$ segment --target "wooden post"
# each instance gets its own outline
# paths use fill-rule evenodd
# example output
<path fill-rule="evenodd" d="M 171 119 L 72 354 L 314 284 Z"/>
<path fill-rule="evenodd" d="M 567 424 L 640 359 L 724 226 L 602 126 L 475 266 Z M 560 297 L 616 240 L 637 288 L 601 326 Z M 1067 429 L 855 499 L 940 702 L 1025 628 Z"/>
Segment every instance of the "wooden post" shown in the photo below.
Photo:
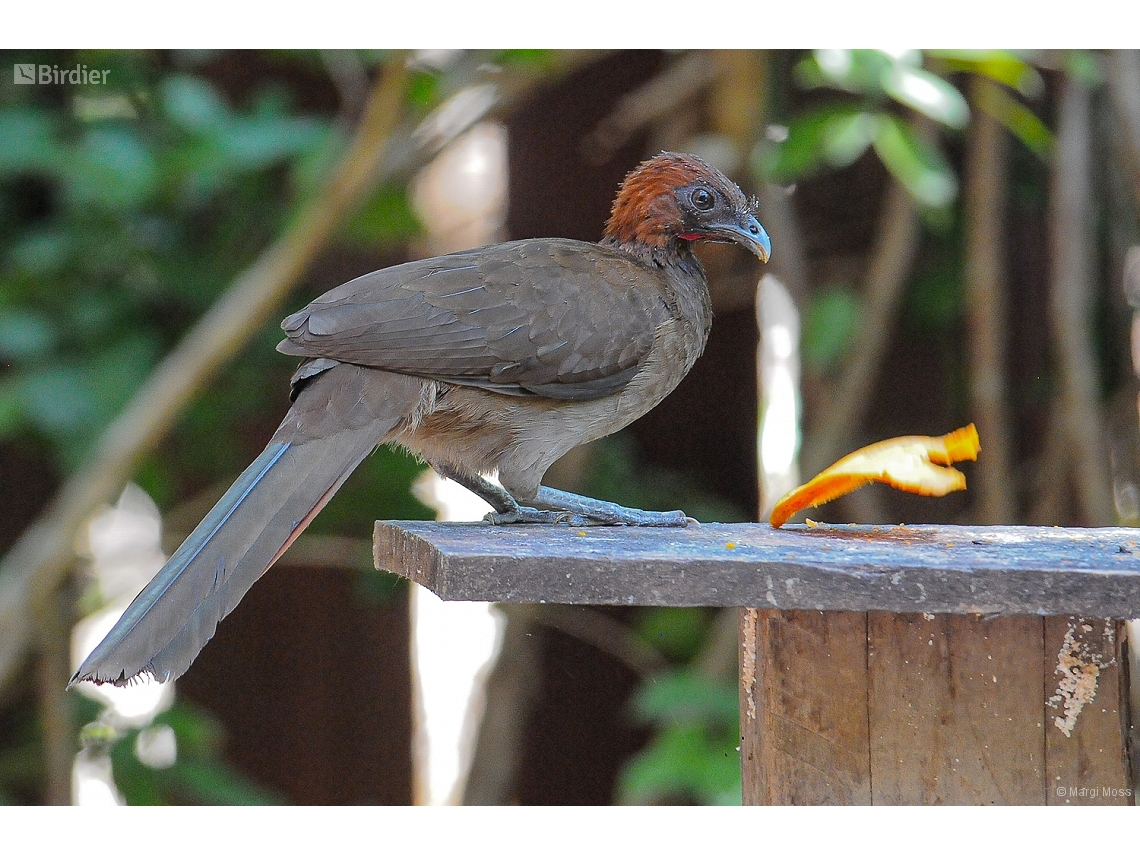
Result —
<path fill-rule="evenodd" d="M 539 526 L 499 528 L 479 524 L 377 523 L 376 564 L 425 585 L 445 599 L 601 604 L 741 606 L 740 681 L 743 791 L 745 804 L 1126 804 L 1134 801 L 1128 751 L 1128 680 L 1123 619 L 1140 615 L 1140 530 L 1115 528 L 789 526 L 777 531 L 765 525 L 705 525 L 680 531 Z"/>
<path fill-rule="evenodd" d="M 1127 756 L 1128 733 L 1126 665 L 1119 624 L 1113 620 L 1026 616 L 983 618 L 967 615 L 787 611 L 742 609 L 742 755 L 745 804 L 1131 804 L 1132 779 Z"/>

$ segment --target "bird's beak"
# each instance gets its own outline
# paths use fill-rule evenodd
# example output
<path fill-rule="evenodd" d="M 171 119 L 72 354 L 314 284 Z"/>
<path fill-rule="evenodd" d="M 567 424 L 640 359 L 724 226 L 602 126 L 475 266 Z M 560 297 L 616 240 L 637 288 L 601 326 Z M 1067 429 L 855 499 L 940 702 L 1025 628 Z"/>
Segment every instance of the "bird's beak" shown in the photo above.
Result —
<path fill-rule="evenodd" d="M 710 229 L 713 237 L 734 242 L 744 247 L 765 262 L 769 260 L 771 253 L 771 244 L 769 236 L 754 215 L 748 213 L 737 222 L 731 222 L 718 225 Z"/>

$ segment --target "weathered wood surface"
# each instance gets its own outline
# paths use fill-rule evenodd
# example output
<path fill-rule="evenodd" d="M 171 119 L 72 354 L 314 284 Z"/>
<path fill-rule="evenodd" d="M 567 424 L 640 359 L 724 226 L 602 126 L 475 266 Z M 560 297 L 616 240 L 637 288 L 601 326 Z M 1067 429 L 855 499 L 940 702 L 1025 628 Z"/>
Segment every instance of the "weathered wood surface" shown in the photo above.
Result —
<path fill-rule="evenodd" d="M 1048 709 L 1046 729 L 1046 803 L 1061 805 L 1123 805 L 1135 803 L 1134 783 L 1135 771 L 1130 766 L 1128 751 L 1129 718 L 1127 657 L 1123 627 L 1111 621 L 1081 618 L 1044 617 L 1044 696 Z"/>
<path fill-rule="evenodd" d="M 740 689 L 741 755 L 744 805 L 868 805 L 872 803 L 868 722 L 867 613 L 817 612 L 741 609 Z"/>
<path fill-rule="evenodd" d="M 1024 616 L 984 619 L 973 616 L 789 611 L 745 609 L 741 612 L 741 725 L 744 804 L 1131 804 L 1133 783 L 1129 763 L 1125 656 L 1115 620 Z"/>
<path fill-rule="evenodd" d="M 871 613 L 868 628 L 871 745 L 870 766 L 876 804 L 1044 804 L 1046 725 L 1048 717 L 1042 680 L 1042 617 L 1016 616 L 983 621 L 966 615 L 942 615 L 930 620 L 920 615 Z"/>
<path fill-rule="evenodd" d="M 684 606 L 742 606 L 777 609 L 918 613 L 1070 615 L 1127 618 L 1140 616 L 1140 530 L 1127 528 L 973 527 L 943 526 L 787 526 L 777 531 L 765 524 L 709 524 L 683 529 L 540 526 L 496 527 L 480 523 L 377 522 L 374 538 L 376 567 L 397 573 L 430 589 L 445 600 Z"/>

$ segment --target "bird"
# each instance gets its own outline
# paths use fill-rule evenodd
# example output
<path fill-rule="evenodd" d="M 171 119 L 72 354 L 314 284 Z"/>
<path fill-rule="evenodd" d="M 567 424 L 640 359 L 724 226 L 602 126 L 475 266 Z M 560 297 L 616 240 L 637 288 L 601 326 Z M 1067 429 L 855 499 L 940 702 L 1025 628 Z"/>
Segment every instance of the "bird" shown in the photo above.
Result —
<path fill-rule="evenodd" d="M 69 681 L 124 685 L 148 675 L 161 683 L 181 676 L 247 591 L 287 549 L 354 470 L 379 444 L 399 445 L 488 502 L 492 524 L 684 526 L 692 522 L 682 511 L 643 511 L 541 485 L 547 467 L 572 448 L 613 433 L 648 412 L 676 387 L 702 353 L 711 328 L 712 308 L 705 273 L 691 246 L 697 241 L 735 243 L 767 262 L 771 241 L 757 218 L 756 204 L 720 171 L 695 155 L 663 151 L 638 165 L 622 181 L 599 243 L 556 238 L 523 239 L 410 262 L 372 272 L 330 290 L 282 322 L 285 338 L 276 349 L 302 360 L 291 380 L 291 407 L 263 452 L 253 461 L 134 600 Z"/>

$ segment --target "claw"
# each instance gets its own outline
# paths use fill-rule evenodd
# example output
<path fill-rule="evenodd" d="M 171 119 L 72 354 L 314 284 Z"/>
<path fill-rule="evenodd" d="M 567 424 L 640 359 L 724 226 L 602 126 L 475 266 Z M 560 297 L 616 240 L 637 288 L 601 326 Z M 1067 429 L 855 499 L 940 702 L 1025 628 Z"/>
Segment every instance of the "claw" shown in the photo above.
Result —
<path fill-rule="evenodd" d="M 697 521 L 680 511 L 661 512 L 615 507 L 611 509 L 598 509 L 581 514 L 568 511 L 542 510 L 520 505 L 517 510 L 505 512 L 489 512 L 483 519 L 493 525 L 534 524 L 561 524 L 578 527 L 603 526 L 683 527 L 700 525 Z"/>
<path fill-rule="evenodd" d="M 585 517 L 565 511 L 550 511 L 521 506 L 517 510 L 505 512 L 491 512 L 485 515 L 483 519 L 493 525 L 533 524 L 564 524 L 572 526 L 584 526 L 600 524 Z"/>

